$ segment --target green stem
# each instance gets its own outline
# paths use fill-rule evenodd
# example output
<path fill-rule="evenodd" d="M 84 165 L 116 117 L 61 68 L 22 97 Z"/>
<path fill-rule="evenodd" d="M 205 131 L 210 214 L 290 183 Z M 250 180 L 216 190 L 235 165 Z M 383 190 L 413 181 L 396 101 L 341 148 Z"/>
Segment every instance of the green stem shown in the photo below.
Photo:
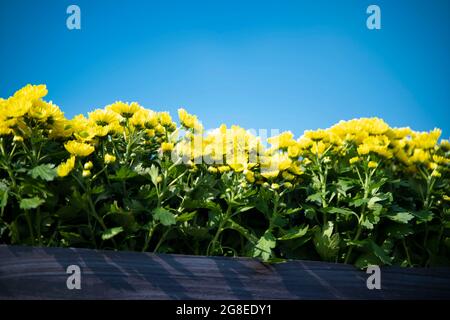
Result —
<path fill-rule="evenodd" d="M 364 218 L 364 216 L 366 208 L 366 203 L 364 203 L 361 212 L 360 216 L 358 220 L 358 225 L 357 230 L 355 236 L 352 241 L 354 242 L 359 240 L 359 238 L 362 232 L 362 226 L 361 224 Z M 367 199 L 369 194 L 370 179 L 371 177 L 366 170 L 365 175 L 365 180 L 363 186 L 362 184 L 364 191 L 364 199 Z M 344 263 L 348 264 L 353 248 L 353 244 L 350 244 L 346 254 L 345 257 Z"/>
<path fill-rule="evenodd" d="M 29 210 L 25 210 L 25 215 L 28 227 L 31 240 L 31 243 L 34 247 L 35 243 L 33 228 L 31 218 L 29 214 Z"/>
<path fill-rule="evenodd" d="M 227 211 L 226 212 L 224 216 L 221 220 L 219 224 L 218 228 L 213 238 L 213 239 L 208 246 L 207 250 L 207 254 L 208 256 L 211 255 L 211 252 L 215 252 L 217 242 L 220 234 L 223 230 L 223 228 L 226 222 L 227 222 L 231 215 L 231 205 L 228 205 Z"/>
<path fill-rule="evenodd" d="M 408 266 L 412 267 L 414 265 L 412 265 L 410 256 L 409 251 L 407 247 L 405 239 L 403 237 L 402 242 L 402 244 L 405 251 L 406 256 L 407 258 Z"/>
<path fill-rule="evenodd" d="M 144 246 L 142 250 L 142 252 L 146 252 L 150 243 L 151 239 L 155 229 L 156 229 L 157 225 L 152 225 L 149 229 L 147 235 L 146 233 L 146 238 Z"/>
<path fill-rule="evenodd" d="M 161 246 L 168 234 L 172 229 L 173 228 L 168 228 L 163 234 L 157 244 L 154 250 L 154 253 L 157 253 L 160 246 Z"/>

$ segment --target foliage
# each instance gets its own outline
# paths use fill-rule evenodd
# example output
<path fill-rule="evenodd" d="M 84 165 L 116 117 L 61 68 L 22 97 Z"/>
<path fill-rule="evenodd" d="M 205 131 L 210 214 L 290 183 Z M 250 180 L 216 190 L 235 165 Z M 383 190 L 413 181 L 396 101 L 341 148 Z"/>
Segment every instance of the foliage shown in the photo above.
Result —
<path fill-rule="evenodd" d="M 9 98 L 0 100 L 0 239 L 1 243 L 49 246 L 67 246 L 207 255 L 244 256 L 257 257 L 265 261 L 280 261 L 284 259 L 307 259 L 351 263 L 361 267 L 371 264 L 392 264 L 404 266 L 450 265 L 450 144 L 448 140 L 438 141 L 441 131 L 415 132 L 408 128 L 392 128 L 379 118 L 366 118 L 343 121 L 326 130 L 307 131 L 296 141 L 290 131 L 268 139 L 269 147 L 256 136 L 236 125 L 228 129 L 225 125 L 206 133 L 198 119 L 183 109 L 179 110 L 180 126 L 176 125 L 168 113 L 148 110 L 135 103 L 117 102 L 89 113 L 87 118 L 81 115 L 68 120 L 57 106 L 42 99 L 47 93 L 46 87 L 27 85 Z"/>

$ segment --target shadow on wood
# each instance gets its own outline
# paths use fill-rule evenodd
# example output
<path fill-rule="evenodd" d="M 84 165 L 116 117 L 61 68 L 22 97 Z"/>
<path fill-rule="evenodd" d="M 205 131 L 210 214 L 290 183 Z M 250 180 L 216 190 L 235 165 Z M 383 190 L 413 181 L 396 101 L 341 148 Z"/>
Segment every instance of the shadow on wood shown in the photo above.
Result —
<path fill-rule="evenodd" d="M 0 299 L 437 299 L 450 298 L 450 268 L 412 269 L 389 267 L 381 268 L 381 290 L 368 290 L 366 283 L 368 274 L 349 265 L 310 261 L 294 261 L 278 264 L 265 264 L 255 259 L 245 258 L 212 257 L 90 250 L 91 249 L 23 247 L 1 245 L 0 250 Z M 81 269 L 81 290 L 68 290 L 66 283 L 69 276 L 66 272 L 68 265 L 78 265 Z"/>

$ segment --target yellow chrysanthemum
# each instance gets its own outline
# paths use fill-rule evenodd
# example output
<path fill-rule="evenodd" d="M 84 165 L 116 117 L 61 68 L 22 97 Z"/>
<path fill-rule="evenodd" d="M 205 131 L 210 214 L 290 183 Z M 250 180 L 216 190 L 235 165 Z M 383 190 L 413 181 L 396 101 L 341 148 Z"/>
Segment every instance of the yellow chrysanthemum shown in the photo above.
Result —
<path fill-rule="evenodd" d="M 173 122 L 171 117 L 169 113 L 167 112 L 159 112 L 158 114 L 158 118 L 161 126 L 166 127 L 172 126 Z"/>
<path fill-rule="evenodd" d="M 430 156 L 428 152 L 422 149 L 416 148 L 418 149 L 414 149 L 414 152 L 410 159 L 411 162 L 416 163 L 426 163 L 430 160 L 429 159 Z"/>
<path fill-rule="evenodd" d="M 92 161 L 89 161 L 85 163 L 83 167 L 85 170 L 89 170 L 93 168 L 93 164 Z"/>
<path fill-rule="evenodd" d="M 179 109 L 178 110 L 178 115 L 181 123 L 185 128 L 189 129 L 193 129 L 197 131 L 201 131 L 203 129 L 202 125 L 198 122 L 197 116 L 189 114 L 185 109 L 181 108 Z"/>
<path fill-rule="evenodd" d="M 121 101 L 118 101 L 106 107 L 106 109 L 112 111 L 116 113 L 124 118 L 130 118 L 137 112 L 141 109 L 141 108 L 138 103 L 134 102 L 130 103 L 126 103 Z"/>
<path fill-rule="evenodd" d="M 89 128 L 95 135 L 99 137 L 103 137 L 109 134 L 115 133 L 122 132 L 122 128 L 120 125 L 121 116 L 117 113 L 110 110 L 98 109 L 94 111 L 89 113 L 89 123 L 88 121 Z"/>
<path fill-rule="evenodd" d="M 350 164 L 353 164 L 361 160 L 359 157 L 352 157 L 349 161 Z"/>
<path fill-rule="evenodd" d="M 109 154 L 105 154 L 104 158 L 104 162 L 107 164 L 110 164 L 115 162 L 116 161 L 116 157 L 113 155 Z"/>
<path fill-rule="evenodd" d="M 287 148 L 292 145 L 296 143 L 294 139 L 293 140 L 293 135 L 291 131 L 286 131 L 277 136 L 269 138 L 267 140 L 272 146 L 280 149 Z"/>
<path fill-rule="evenodd" d="M 378 163 L 374 161 L 369 161 L 368 166 L 370 168 L 376 168 L 378 165 Z"/>
<path fill-rule="evenodd" d="M 169 142 L 163 142 L 161 145 L 161 149 L 163 153 L 170 152 L 174 149 L 174 144 Z"/>
<path fill-rule="evenodd" d="M 132 116 L 130 120 L 130 124 L 138 128 L 144 128 L 151 129 L 157 126 L 158 124 L 158 116 L 155 111 L 144 109 L 140 109 Z"/>
<path fill-rule="evenodd" d="M 251 170 L 248 170 L 244 171 L 244 173 L 245 177 L 248 182 L 253 183 L 255 182 L 255 176 L 254 172 L 250 171 Z"/>
<path fill-rule="evenodd" d="M 60 177 L 64 177 L 68 175 L 73 169 L 75 165 L 75 156 L 71 156 L 67 161 L 60 164 L 57 168 L 57 175 Z"/>
<path fill-rule="evenodd" d="M 76 141 L 70 141 L 64 144 L 66 150 L 71 154 L 76 156 L 83 157 L 90 155 L 95 149 L 94 147 L 88 144 Z"/>
<path fill-rule="evenodd" d="M 23 98 L 27 100 L 32 101 L 40 99 L 47 95 L 48 91 L 46 87 L 46 85 L 33 85 L 29 84 L 14 93 L 14 97 L 17 98 Z"/>

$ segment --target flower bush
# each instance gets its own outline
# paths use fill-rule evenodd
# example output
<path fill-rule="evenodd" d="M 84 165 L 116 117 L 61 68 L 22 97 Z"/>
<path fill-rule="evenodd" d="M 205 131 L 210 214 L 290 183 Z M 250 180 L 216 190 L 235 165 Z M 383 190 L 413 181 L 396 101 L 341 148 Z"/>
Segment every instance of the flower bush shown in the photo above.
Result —
<path fill-rule="evenodd" d="M 363 118 L 340 122 L 326 130 L 306 131 L 296 140 L 291 132 L 284 132 L 265 141 L 240 127 L 222 125 L 213 131 L 205 131 L 197 117 L 179 109 L 180 126 L 176 124 L 168 113 L 148 110 L 135 103 L 116 102 L 101 109 L 68 120 L 56 105 L 43 99 L 48 92 L 44 85 L 28 85 L 7 99 L 0 99 L 0 239 L 1 243 L 49 246 L 67 246 L 204 255 L 244 256 L 257 257 L 265 261 L 281 261 L 285 259 L 308 259 L 350 263 L 362 268 L 370 264 L 392 264 L 404 266 L 450 265 L 450 141 L 440 140 L 440 129 L 419 133 L 408 128 L 392 128 L 379 118 Z"/>

